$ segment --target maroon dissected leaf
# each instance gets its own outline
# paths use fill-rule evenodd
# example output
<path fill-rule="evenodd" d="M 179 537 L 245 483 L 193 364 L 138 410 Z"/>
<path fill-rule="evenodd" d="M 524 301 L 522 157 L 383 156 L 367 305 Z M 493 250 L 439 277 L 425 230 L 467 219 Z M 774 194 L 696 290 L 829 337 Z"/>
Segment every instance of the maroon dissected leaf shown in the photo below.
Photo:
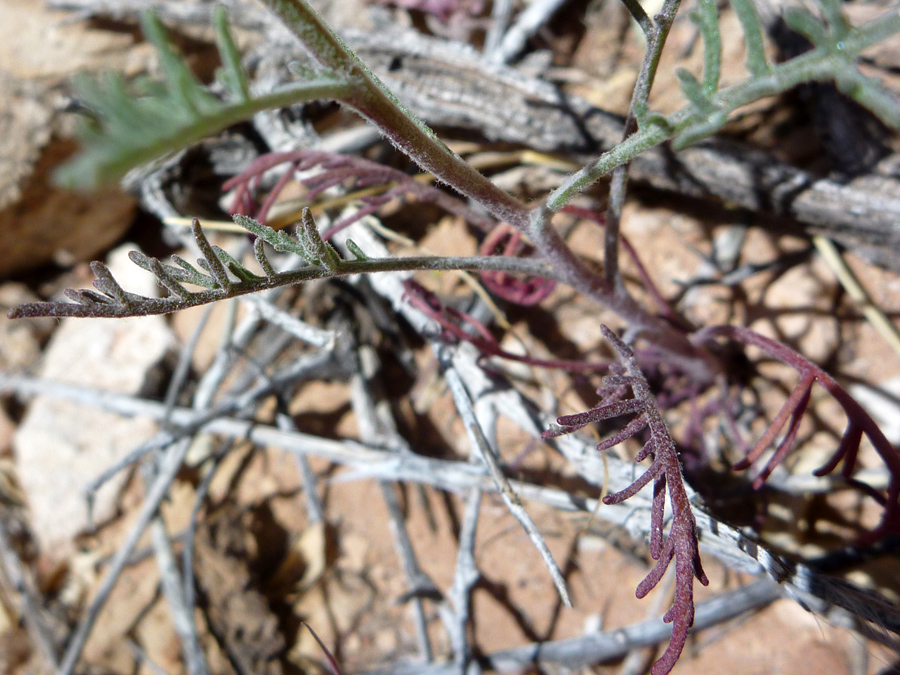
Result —
<path fill-rule="evenodd" d="M 223 186 L 223 190 L 234 190 L 231 212 L 251 216 L 265 224 L 267 214 L 285 187 L 292 179 L 296 179 L 307 188 L 307 199 L 313 199 L 329 188 L 341 183 L 350 189 L 360 189 L 377 185 L 386 185 L 383 193 L 360 196 L 361 210 L 335 223 L 322 234 L 326 240 L 366 215 L 374 212 L 393 199 L 405 199 L 410 195 L 420 201 L 434 204 L 443 210 L 462 219 L 485 232 L 489 232 L 497 225 L 493 218 L 469 208 L 466 202 L 432 185 L 420 182 L 406 173 L 360 157 L 305 149 L 289 152 L 271 153 L 258 158 L 240 174 L 228 180 Z M 265 173 L 281 165 L 286 165 L 285 171 L 260 204 L 257 194 Z M 322 168 L 321 172 L 310 175 L 300 175 L 316 167 Z"/>
<path fill-rule="evenodd" d="M 538 277 L 536 278 L 522 279 L 501 271 L 481 272 L 479 276 L 484 284 L 491 292 L 507 301 L 524 306 L 530 306 L 540 303 L 554 290 L 556 283 L 552 280 Z M 481 255 L 496 255 L 499 249 L 501 255 L 508 256 L 522 255 L 521 233 L 505 223 L 500 223 L 486 236 L 479 249 Z"/>
<path fill-rule="evenodd" d="M 638 412 L 644 409 L 644 402 L 636 399 L 623 400 L 598 407 L 586 412 L 563 416 L 556 419 L 559 425 L 574 431 L 590 424 L 608 419 Z"/>
<path fill-rule="evenodd" d="M 772 457 L 754 482 L 754 487 L 760 487 L 778 464 L 783 461 L 793 447 L 801 419 L 807 409 L 813 384 L 818 383 L 840 404 L 848 418 L 848 425 L 838 446 L 831 458 L 814 473 L 819 476 L 831 473 L 843 462 L 841 473 L 846 481 L 884 506 L 885 510 L 880 525 L 863 539 L 875 541 L 887 535 L 900 533 L 900 453 L 887 439 L 877 424 L 855 399 L 832 377 L 818 366 L 784 344 L 761 335 L 747 328 L 732 326 L 711 326 L 698 331 L 692 339 L 697 345 L 707 345 L 721 337 L 757 347 L 770 356 L 796 369 L 802 377 L 778 413 L 755 446 L 735 468 L 747 468 L 761 456 L 790 419 L 788 430 Z M 888 469 L 889 479 L 887 487 L 883 492 L 854 479 L 862 436 L 867 437 Z"/>
<path fill-rule="evenodd" d="M 603 502 L 609 505 L 626 501 L 652 482 L 653 486 L 650 531 L 650 555 L 657 562 L 636 589 L 637 598 L 642 598 L 655 588 L 673 561 L 675 569 L 675 598 L 662 620 L 673 624 L 672 636 L 664 653 L 652 666 L 652 675 L 665 675 L 671 671 L 682 652 L 694 619 L 693 582 L 695 578 L 703 585 L 709 584 L 699 557 L 697 526 L 683 478 L 676 446 L 632 350 L 607 327 L 601 324 L 601 331 L 617 352 L 619 363 L 603 381 L 604 386 L 598 393 L 607 392 L 607 398 L 590 411 L 558 418 L 559 427 L 545 432 L 542 437 L 547 438 L 570 432 L 591 423 L 622 415 L 637 414 L 626 426 L 598 445 L 598 450 L 604 451 L 633 436 L 645 428 L 649 429 L 649 438 L 636 457 L 636 462 L 652 456 L 651 466 L 623 490 L 604 497 Z M 672 511 L 671 527 L 665 535 L 665 506 L 667 495 Z M 621 400 L 627 387 L 631 388 L 634 398 Z"/>
<path fill-rule="evenodd" d="M 811 374 L 806 374 L 792 392 L 778 413 L 752 450 L 741 461 L 734 465 L 734 470 L 742 470 L 750 467 L 772 443 L 785 424 L 790 420 L 787 433 L 779 444 L 775 452 L 759 475 L 754 480 L 754 487 L 759 488 L 765 481 L 776 467 L 789 453 L 795 443 L 801 420 L 810 400 L 812 386 L 816 378 Z"/>
<path fill-rule="evenodd" d="M 542 359 L 514 354 L 503 350 L 496 339 L 485 325 L 470 315 L 454 308 L 445 306 L 436 295 L 412 280 L 403 281 L 406 301 L 424 313 L 441 327 L 442 338 L 449 341 L 464 341 L 472 344 L 486 357 L 492 356 L 515 361 L 538 367 L 587 372 L 606 370 L 610 365 L 605 362 L 594 362 Z"/>
<path fill-rule="evenodd" d="M 845 478 L 849 478 L 852 474 L 864 430 L 850 421 L 843 435 L 838 447 L 833 455 L 826 464 L 813 472 L 817 476 L 823 476 L 832 472 L 842 460 L 844 462 L 842 472 Z"/>

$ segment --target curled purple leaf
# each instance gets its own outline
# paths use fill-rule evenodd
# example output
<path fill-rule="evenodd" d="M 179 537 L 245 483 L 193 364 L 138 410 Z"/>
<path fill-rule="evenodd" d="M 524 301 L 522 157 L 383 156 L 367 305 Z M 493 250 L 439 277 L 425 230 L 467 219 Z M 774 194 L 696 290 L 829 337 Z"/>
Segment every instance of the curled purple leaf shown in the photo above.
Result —
<path fill-rule="evenodd" d="M 626 488 L 602 498 L 606 505 L 620 504 L 634 496 L 652 482 L 654 491 L 651 505 L 650 552 L 656 563 L 636 589 L 637 598 L 642 598 L 656 587 L 673 561 L 675 565 L 675 597 L 663 620 L 673 624 L 672 636 L 664 654 L 652 666 L 652 675 L 665 675 L 670 672 L 682 652 L 694 619 L 693 582 L 695 578 L 703 585 L 709 584 L 699 557 L 697 526 L 685 485 L 676 446 L 632 350 L 606 326 L 601 325 L 601 330 L 617 353 L 619 361 L 599 392 L 613 398 L 612 402 L 603 401 L 590 411 L 561 417 L 556 421 L 562 426 L 544 433 L 545 438 L 569 432 L 591 423 L 617 416 L 638 413 L 625 427 L 598 445 L 598 450 L 604 451 L 649 427 L 650 437 L 634 459 L 639 462 L 652 456 L 651 466 Z M 665 535 L 665 505 L 667 496 L 672 512 L 670 531 Z M 632 389 L 634 398 L 619 400 L 628 386 Z"/>

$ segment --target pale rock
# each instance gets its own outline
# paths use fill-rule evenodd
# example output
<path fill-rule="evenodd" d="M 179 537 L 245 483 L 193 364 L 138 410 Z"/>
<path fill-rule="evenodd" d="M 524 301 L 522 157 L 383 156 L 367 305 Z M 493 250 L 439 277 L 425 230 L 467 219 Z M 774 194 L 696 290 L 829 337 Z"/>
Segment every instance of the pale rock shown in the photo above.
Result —
<path fill-rule="evenodd" d="M 900 378 L 895 378 L 882 382 L 876 387 L 860 384 L 850 386 L 850 393 L 876 421 L 889 442 L 895 445 L 900 445 L 900 391 Z"/>
<path fill-rule="evenodd" d="M 129 227 L 137 207 L 134 199 L 117 186 L 105 186 L 89 194 L 63 190 L 52 183 L 54 169 L 72 156 L 75 116 L 63 113 L 68 87 L 64 84 L 74 74 L 87 71 L 116 70 L 135 75 L 149 62 L 153 49 L 147 44 L 135 45 L 134 37 L 126 32 L 105 30 L 82 21 L 73 21 L 71 13 L 47 10 L 46 3 L 29 0 L 3 0 L 0 4 L 0 179 L 0 277 L 6 277 L 53 262 L 90 260 L 114 244 Z"/>
<path fill-rule="evenodd" d="M 74 537 L 87 529 L 89 522 L 84 487 L 99 474 L 156 431 L 155 423 L 146 419 L 131 419 L 43 395 L 32 400 L 13 440 L 19 478 L 30 512 L 32 530 L 43 552 L 51 557 L 61 557 L 71 552 Z M 64 319 L 51 339 L 39 364 L 38 375 L 42 378 L 91 388 L 128 394 L 140 394 L 164 358 L 172 342 L 171 333 L 164 318 L 156 316 L 118 320 L 88 319 Z M 156 293 L 155 279 L 129 262 L 126 255 L 135 245 L 124 245 L 109 255 L 109 267 L 125 289 L 145 295 Z M 107 520 L 114 514 L 118 494 L 127 476 L 122 472 L 96 493 L 93 510 L 95 522 Z"/>
<path fill-rule="evenodd" d="M 56 319 L 22 319 L 12 320 L 6 317 L 7 311 L 21 304 L 39 300 L 23 283 L 8 282 L 0 285 L 0 371 L 9 372 L 26 372 L 35 365 L 40 357 L 42 342 L 56 326 Z"/>
<path fill-rule="evenodd" d="M 36 363 L 40 356 L 41 349 L 40 343 L 29 326 L 24 323 L 13 321 L 3 316 L 0 320 L 0 371 L 9 372 L 26 372 Z"/>

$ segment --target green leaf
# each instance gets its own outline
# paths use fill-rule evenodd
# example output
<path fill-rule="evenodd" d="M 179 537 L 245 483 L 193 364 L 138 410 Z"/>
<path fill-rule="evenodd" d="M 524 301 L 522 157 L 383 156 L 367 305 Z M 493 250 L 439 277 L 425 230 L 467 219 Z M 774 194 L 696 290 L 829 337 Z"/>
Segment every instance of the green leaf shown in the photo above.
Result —
<path fill-rule="evenodd" d="M 76 189 L 88 189 L 120 179 L 131 169 L 184 148 L 250 117 L 261 110 L 286 106 L 296 102 L 323 99 L 340 100 L 350 92 L 349 85 L 332 72 L 320 72 L 310 81 L 292 84 L 268 94 L 254 98 L 250 96 L 246 71 L 241 67 L 239 55 L 227 27 L 223 11 L 216 10 L 217 39 L 224 68 L 221 75 L 229 95 L 225 100 L 219 100 L 204 88 L 169 42 L 164 28 L 156 16 L 148 12 L 142 18 L 142 29 L 158 52 L 163 81 L 137 80 L 130 89 L 121 76 L 110 74 L 97 78 L 83 75 L 74 80 L 76 95 L 96 117 L 95 121 L 82 123 L 78 129 L 83 148 L 75 158 L 58 169 L 53 177 L 60 186 Z"/>
<path fill-rule="evenodd" d="M 647 130 L 654 125 L 668 133 L 674 132 L 665 116 L 657 112 L 651 111 L 646 103 L 644 102 L 635 105 L 633 109 L 639 128 Z"/>
<path fill-rule="evenodd" d="M 688 126 L 681 130 L 672 140 L 672 147 L 676 150 L 680 150 L 688 146 L 698 142 L 714 134 L 726 124 L 728 120 L 728 115 L 727 111 L 722 110 L 714 113 L 704 120 L 699 121 Z"/>
<path fill-rule="evenodd" d="M 819 0 L 819 3 L 822 7 L 824 16 L 828 25 L 830 33 L 835 42 L 845 39 L 849 34 L 852 27 L 847 21 L 843 13 L 840 0 Z"/>
<path fill-rule="evenodd" d="M 704 71 L 703 86 L 709 96 L 718 89 L 721 66 L 721 40 L 719 32 L 719 20 L 716 0 L 698 0 L 698 10 L 690 14 L 690 18 L 700 31 L 704 45 Z"/>
<path fill-rule="evenodd" d="M 763 32 L 755 6 L 752 0 L 732 0 L 731 4 L 741 24 L 743 30 L 746 50 L 746 67 L 751 76 L 758 77 L 770 74 L 771 68 L 766 57 L 762 36 Z"/>
<path fill-rule="evenodd" d="M 788 7 L 783 14 L 783 19 L 786 25 L 792 30 L 804 36 L 815 46 L 823 46 L 828 44 L 830 38 L 828 29 L 825 24 L 808 12 L 804 10 L 794 7 Z"/>
<path fill-rule="evenodd" d="M 844 94 L 855 100 L 875 115 L 886 125 L 894 129 L 900 129 L 900 104 L 897 100 L 878 80 L 864 76 L 849 65 L 846 70 L 840 71 L 835 79 L 836 86 Z"/>
<path fill-rule="evenodd" d="M 708 91 L 690 72 L 684 69 L 680 69 L 675 73 L 681 86 L 682 92 L 686 98 L 697 111 L 699 115 L 706 117 L 718 111 L 718 107 L 710 100 Z"/>
<path fill-rule="evenodd" d="M 340 263 L 340 258 L 334 249 L 323 240 L 309 209 L 304 207 L 300 222 L 297 227 L 297 233 L 299 241 L 307 253 L 307 258 L 332 273 L 337 270 Z"/>
<path fill-rule="evenodd" d="M 371 259 L 365 253 L 359 246 L 356 242 L 348 238 L 344 243 L 348 251 L 354 256 L 357 261 L 367 261 Z"/>
<path fill-rule="evenodd" d="M 277 231 L 256 221 L 253 219 L 240 214 L 235 214 L 232 218 L 235 223 L 269 244 L 278 251 L 293 254 L 299 256 L 310 263 L 314 263 L 305 249 L 299 242 L 291 237 L 285 231 Z"/>
<path fill-rule="evenodd" d="M 256 282 L 265 279 L 253 273 L 226 251 L 219 246 L 213 246 L 213 250 L 218 258 L 230 272 L 236 276 L 241 282 Z"/>
<path fill-rule="evenodd" d="M 241 56 L 235 44 L 228 26 L 227 13 L 223 5 L 217 5 L 214 11 L 213 20 L 216 33 L 216 40 L 219 53 L 222 60 L 223 68 L 217 73 L 217 77 L 228 89 L 235 100 L 246 102 L 250 100 L 250 93 L 247 74 L 241 63 Z"/>

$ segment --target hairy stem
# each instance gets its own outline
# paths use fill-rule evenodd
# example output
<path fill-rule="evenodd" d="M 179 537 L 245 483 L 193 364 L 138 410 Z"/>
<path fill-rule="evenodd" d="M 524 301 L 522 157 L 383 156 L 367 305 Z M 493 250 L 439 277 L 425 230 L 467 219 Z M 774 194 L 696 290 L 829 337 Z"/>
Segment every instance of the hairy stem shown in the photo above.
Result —
<path fill-rule="evenodd" d="M 649 26 L 641 25 L 648 37 L 648 43 L 641 69 L 636 82 L 623 133 L 623 141 L 638 130 L 636 110 L 646 106 L 662 53 L 663 48 L 682 0 L 666 0 L 661 10 Z M 626 198 L 629 163 L 625 163 L 615 169 L 612 178 L 604 238 L 604 261 L 606 282 L 619 296 L 627 293 L 619 273 L 618 254 L 619 231 L 624 203 Z"/>
<path fill-rule="evenodd" d="M 22 304 L 8 313 L 10 319 L 44 316 L 88 316 L 100 318 L 122 318 L 128 316 L 144 316 L 164 314 L 221 300 L 318 279 L 370 273 L 425 270 L 446 271 L 460 270 L 471 271 L 501 271 L 554 278 L 554 273 L 542 261 L 498 256 L 470 257 L 411 256 L 400 258 L 372 259 L 339 262 L 333 271 L 320 266 L 308 266 L 295 271 L 284 272 L 272 277 L 258 277 L 250 281 L 230 282 L 228 289 L 220 287 L 163 298 L 142 298 L 132 295 L 130 304 L 117 303 L 84 305 L 70 302 L 43 302 Z"/>
<path fill-rule="evenodd" d="M 803 83 L 813 81 L 833 81 L 852 69 L 850 62 L 865 49 L 900 31 L 900 12 L 893 10 L 861 26 L 839 45 L 840 57 L 836 57 L 833 50 L 823 46 L 812 50 L 787 62 L 772 67 L 768 73 L 752 77 L 738 84 L 718 92 L 710 97 L 710 102 L 722 113 L 729 114 L 741 107 L 760 99 L 779 94 Z M 587 187 L 648 149 L 673 138 L 690 127 L 702 125 L 705 121 L 694 106 L 690 105 L 677 112 L 644 125 L 624 142 L 600 156 L 596 161 L 571 175 L 548 197 L 546 204 L 549 211 L 557 211 Z"/>
<path fill-rule="evenodd" d="M 372 121 L 391 142 L 420 166 L 464 195 L 475 200 L 486 207 L 492 215 L 523 231 L 528 224 L 528 206 L 496 186 L 447 147 L 434 133 L 402 104 L 340 39 L 304 0 L 263 0 L 264 4 L 280 18 L 294 33 L 321 65 L 345 74 L 356 87 L 353 92 L 338 99 Z"/>

